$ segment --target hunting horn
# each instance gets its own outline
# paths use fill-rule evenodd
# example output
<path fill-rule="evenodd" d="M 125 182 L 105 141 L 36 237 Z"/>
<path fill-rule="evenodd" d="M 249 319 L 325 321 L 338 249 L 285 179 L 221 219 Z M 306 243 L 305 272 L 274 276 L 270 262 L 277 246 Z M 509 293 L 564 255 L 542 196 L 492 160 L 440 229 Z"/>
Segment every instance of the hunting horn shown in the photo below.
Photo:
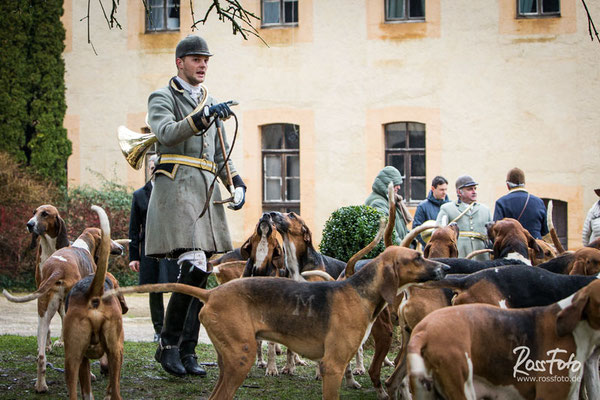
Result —
<path fill-rule="evenodd" d="M 120 148 L 130 166 L 137 170 L 139 170 L 142 166 L 144 161 L 144 157 L 147 152 L 158 140 L 154 133 L 140 133 L 133 131 L 122 125 L 117 128 L 118 130 L 117 135 Z M 204 107 L 208 97 L 208 92 L 205 86 L 202 85 L 202 98 L 199 99 L 198 106 L 189 114 L 191 115 L 199 111 Z M 146 125 L 149 126 L 148 121 L 148 115 L 146 115 Z"/>

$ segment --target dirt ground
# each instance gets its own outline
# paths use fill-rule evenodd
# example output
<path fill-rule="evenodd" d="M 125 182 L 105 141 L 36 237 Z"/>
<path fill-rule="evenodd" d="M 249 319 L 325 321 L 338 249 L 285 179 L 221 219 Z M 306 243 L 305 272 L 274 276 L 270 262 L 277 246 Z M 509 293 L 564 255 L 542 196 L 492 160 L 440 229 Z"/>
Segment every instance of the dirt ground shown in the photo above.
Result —
<path fill-rule="evenodd" d="M 37 312 L 37 302 L 33 301 L 26 303 L 13 303 L 8 301 L 4 296 L 0 296 L 0 335 L 9 334 L 23 336 L 37 336 L 38 317 Z M 148 296 L 145 294 L 133 294 L 125 296 L 129 309 L 128 313 L 123 316 L 125 341 L 145 342 L 149 342 L 153 340 L 154 331 L 150 317 L 148 302 Z M 57 315 L 52 319 L 51 326 L 51 334 L 53 338 L 59 336 L 61 325 L 61 318 Z M 211 343 L 203 327 L 201 327 L 200 338 L 200 343 Z M 169 296 L 167 293 L 164 298 L 165 309 L 167 305 Z"/>

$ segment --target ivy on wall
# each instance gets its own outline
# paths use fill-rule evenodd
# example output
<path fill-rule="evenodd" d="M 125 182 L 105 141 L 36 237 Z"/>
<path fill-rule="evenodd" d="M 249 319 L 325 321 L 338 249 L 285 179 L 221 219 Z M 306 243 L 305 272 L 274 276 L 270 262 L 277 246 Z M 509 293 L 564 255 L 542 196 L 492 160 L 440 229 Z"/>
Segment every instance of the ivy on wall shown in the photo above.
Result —
<path fill-rule="evenodd" d="M 63 0 L 2 0 L 0 4 L 0 47 L 0 114 L 0 149 L 12 155 L 20 162 L 59 185 L 66 185 L 67 179 L 66 163 L 71 151 L 71 143 L 67 137 L 67 132 L 63 125 L 63 121 L 66 110 L 64 74 L 65 66 L 62 56 L 64 49 L 65 30 L 60 19 L 63 12 Z"/>

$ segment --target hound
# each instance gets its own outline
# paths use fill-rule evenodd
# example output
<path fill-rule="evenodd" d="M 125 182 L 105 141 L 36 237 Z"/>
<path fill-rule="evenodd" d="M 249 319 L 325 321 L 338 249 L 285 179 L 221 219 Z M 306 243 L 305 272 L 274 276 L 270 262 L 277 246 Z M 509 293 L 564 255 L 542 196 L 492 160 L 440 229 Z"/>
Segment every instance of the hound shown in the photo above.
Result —
<path fill-rule="evenodd" d="M 27 229 L 32 235 L 32 247 L 37 244 L 35 273 L 36 285 L 38 288 L 41 281 L 41 273 L 40 266 L 45 262 L 47 258 L 57 250 L 64 247 L 68 247 L 69 243 L 67 235 L 66 224 L 55 207 L 51 205 L 43 205 L 36 208 L 31 219 L 27 223 Z"/>
<path fill-rule="evenodd" d="M 104 291 L 119 287 L 115 278 L 107 272 L 110 247 L 110 227 L 107 215 L 102 208 L 95 206 L 91 207 L 99 216 L 101 228 L 101 241 L 98 252 L 98 260 L 96 273 L 85 277 L 74 285 L 67 298 L 64 325 L 65 347 L 65 379 L 70 400 L 77 400 L 77 383 L 79 379 L 82 397 L 88 399 L 92 399 L 90 366 L 89 359 L 97 359 L 106 354 L 108 359 L 109 382 L 107 387 L 105 399 L 120 400 L 120 372 L 123 359 L 123 346 L 124 336 L 122 320 L 122 314 L 127 313 L 127 307 L 122 297 L 110 296 L 102 298 Z"/>
<path fill-rule="evenodd" d="M 9 301 L 21 303 L 37 299 L 38 321 L 37 339 L 38 347 L 36 392 L 40 393 L 48 390 L 45 377 L 46 367 L 46 347 L 51 320 L 59 309 L 63 308 L 66 295 L 81 278 L 93 273 L 96 269 L 96 261 L 101 240 L 101 231 L 97 228 L 86 228 L 78 238 L 71 246 L 62 248 L 53 253 L 40 267 L 41 281 L 37 290 L 29 295 L 18 297 L 14 296 L 4 289 L 3 294 Z M 119 244 L 111 240 L 110 254 L 122 254 L 124 248 Z"/>
<path fill-rule="evenodd" d="M 257 276 L 280 276 L 280 270 L 285 271 L 283 250 L 281 245 L 282 239 L 275 226 L 271 218 L 270 214 L 264 213 L 257 224 L 253 233 L 241 247 L 241 254 L 247 261 L 243 274 L 244 277 Z"/>
<path fill-rule="evenodd" d="M 534 260 L 530 260 L 530 248 L 536 256 L 532 258 L 542 259 L 544 256 L 544 251 L 535 239 L 516 219 L 510 218 L 504 218 L 504 219 L 487 223 L 486 226 L 488 236 L 493 243 L 493 252 L 492 254 L 494 259 L 507 258 L 520 259 L 524 262 L 531 264 Z"/>
<path fill-rule="evenodd" d="M 552 305 L 518 310 L 507 310 L 483 304 L 464 305 L 444 308 L 431 313 L 415 327 L 408 346 L 408 364 L 411 390 L 415 399 L 428 399 L 440 396 L 448 400 L 492 398 L 547 399 L 578 399 L 581 379 L 588 361 L 600 343 L 600 282 L 595 281 L 574 294 Z M 590 399 L 597 399 L 599 394 L 593 384 L 586 388 Z"/>
<path fill-rule="evenodd" d="M 288 213 L 270 212 L 270 216 L 276 228 L 282 235 L 285 255 L 284 260 L 286 268 L 290 277 L 295 280 L 302 280 L 301 275 L 302 271 L 315 270 L 322 270 L 326 272 L 335 279 L 339 276 L 346 266 L 344 262 L 322 254 L 316 251 L 312 242 L 312 233 L 302 218 L 293 212 Z"/>
<path fill-rule="evenodd" d="M 237 389 L 244 381 L 253 363 L 256 352 L 256 339 L 276 341 L 283 344 L 307 358 L 318 361 L 323 379 L 323 399 L 337 399 L 342 377 L 348 363 L 369 333 L 369 329 L 381 310 L 388 304 L 393 303 L 398 290 L 417 282 L 443 278 L 445 267 L 442 263 L 424 259 L 421 254 L 413 250 L 392 246 L 355 274 L 343 281 L 323 282 L 300 282 L 289 279 L 272 278 L 238 279 L 210 290 L 206 290 L 179 284 L 156 284 L 120 289 L 120 293 L 159 291 L 177 291 L 200 298 L 205 304 L 200 313 L 200 319 L 217 351 L 220 370 L 219 379 L 209 399 L 232 399 Z M 340 340 L 340 332 L 344 332 L 344 340 Z"/>
<path fill-rule="evenodd" d="M 433 231 L 431 237 L 423 251 L 424 257 L 429 258 L 440 258 L 445 257 L 450 258 L 454 258 L 458 257 L 457 243 L 460 231 L 458 225 L 454 222 L 443 227 L 439 227 Z"/>

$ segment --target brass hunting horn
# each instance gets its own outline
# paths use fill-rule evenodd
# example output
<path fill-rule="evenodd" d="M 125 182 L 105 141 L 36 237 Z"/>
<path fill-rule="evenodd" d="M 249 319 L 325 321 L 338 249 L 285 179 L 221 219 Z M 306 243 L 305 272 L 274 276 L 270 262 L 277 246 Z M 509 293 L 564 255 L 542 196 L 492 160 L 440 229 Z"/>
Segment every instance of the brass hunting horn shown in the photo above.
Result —
<path fill-rule="evenodd" d="M 118 127 L 117 134 L 120 148 L 130 166 L 137 170 L 141 168 L 143 164 L 145 154 L 158 140 L 154 133 L 140 133 L 133 131 L 122 125 Z M 198 106 L 189 114 L 191 115 L 199 111 L 203 108 L 208 97 L 207 88 L 202 85 L 202 98 L 199 99 Z M 149 117 L 146 114 L 146 125 L 149 126 L 147 118 Z"/>

